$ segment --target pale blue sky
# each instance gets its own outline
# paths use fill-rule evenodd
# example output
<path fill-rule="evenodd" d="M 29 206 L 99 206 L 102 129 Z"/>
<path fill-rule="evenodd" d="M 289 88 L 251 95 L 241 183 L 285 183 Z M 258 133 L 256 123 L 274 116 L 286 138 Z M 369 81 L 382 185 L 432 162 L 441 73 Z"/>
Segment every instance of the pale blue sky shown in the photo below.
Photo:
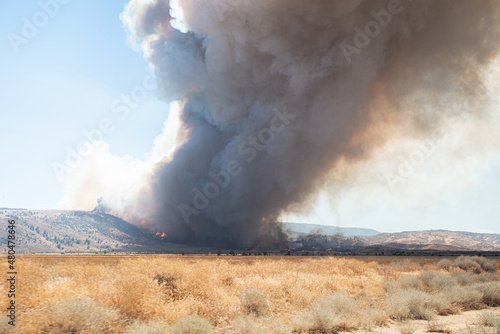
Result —
<path fill-rule="evenodd" d="M 80 132 L 97 127 L 101 119 L 108 117 L 116 122 L 115 131 L 104 139 L 110 143 L 111 151 L 116 154 L 128 154 L 139 158 L 151 148 L 153 138 L 158 135 L 168 114 L 168 108 L 166 104 L 157 100 L 153 94 L 133 109 L 129 117 L 123 120 L 111 112 L 111 103 L 123 94 L 127 94 L 148 75 L 146 62 L 139 53 L 130 48 L 119 17 L 127 1 L 75 0 L 60 6 L 59 12 L 26 44 L 20 46 L 17 53 L 12 49 L 8 37 L 9 31 L 21 35 L 23 16 L 31 20 L 41 9 L 38 1 L 25 0 L 21 1 L 1 1 L 0 6 L 0 65 L 1 71 L 0 90 L 2 98 L 0 99 L 2 144 L 0 150 L 3 162 L 0 166 L 0 207 L 54 208 L 61 196 L 62 190 L 51 167 L 53 161 L 64 162 L 66 155 L 66 146 L 74 148 L 84 137 Z"/>
<path fill-rule="evenodd" d="M 54 162 L 65 162 L 68 147 L 74 148 L 83 138 L 82 131 L 95 128 L 103 118 L 109 118 L 115 123 L 115 130 L 104 138 L 110 144 L 110 152 L 116 155 L 127 154 L 139 159 L 151 149 L 153 139 L 159 134 L 168 115 L 168 105 L 158 100 L 153 92 L 131 112 L 130 117 L 121 119 L 111 111 L 111 103 L 125 94 L 129 94 L 148 75 L 146 62 L 141 55 L 130 47 L 119 17 L 127 1 L 73 0 L 64 5 L 60 5 L 59 12 L 32 38 L 16 52 L 12 48 L 8 38 L 9 33 L 21 34 L 24 17 L 30 20 L 41 10 L 39 0 L 5 1 L 0 2 L 0 111 L 1 115 L 0 128 L 1 139 L 0 150 L 0 207 L 20 207 L 38 209 L 55 208 L 62 195 L 62 186 L 51 167 Z M 406 189 L 402 195 L 391 193 L 380 172 L 375 172 L 366 184 L 355 191 L 341 194 L 333 206 L 322 203 L 314 215 L 290 217 L 302 222 L 374 228 L 383 231 L 393 231 L 438 228 L 500 233 L 500 164 L 495 160 L 486 164 L 474 181 L 456 191 L 444 190 L 427 177 L 425 169 L 419 171 L 408 183 L 408 187 L 421 187 L 414 191 Z M 444 152 L 431 157 L 427 166 L 437 180 L 449 173 L 445 169 L 439 170 L 442 163 L 438 158 L 448 153 Z M 458 183 L 476 172 L 453 171 Z M 398 161 L 395 157 L 393 162 L 385 161 L 391 168 L 397 166 Z M 421 180 L 428 182 L 428 188 L 423 190 Z M 456 181 L 447 181 L 446 189 Z"/>

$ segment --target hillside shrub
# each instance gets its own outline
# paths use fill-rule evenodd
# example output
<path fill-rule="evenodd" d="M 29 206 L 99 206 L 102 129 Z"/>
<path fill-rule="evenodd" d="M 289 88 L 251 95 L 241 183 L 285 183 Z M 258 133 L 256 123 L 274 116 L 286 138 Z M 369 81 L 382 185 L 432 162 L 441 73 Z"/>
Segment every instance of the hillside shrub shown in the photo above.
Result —
<path fill-rule="evenodd" d="M 448 328 L 444 322 L 440 321 L 432 320 L 433 321 L 429 321 L 427 325 L 427 332 L 440 333 L 444 333 L 448 334 L 453 332 L 452 330 Z"/>
<path fill-rule="evenodd" d="M 307 312 L 300 315 L 294 320 L 294 326 L 296 329 L 324 333 L 343 331 L 351 331 L 359 327 L 358 304 L 354 299 L 343 293 L 336 293 L 336 294 L 318 299 Z"/>
<path fill-rule="evenodd" d="M 437 264 L 438 267 L 445 270 L 449 271 L 452 267 L 453 263 L 451 260 L 447 259 L 441 259 Z"/>
<path fill-rule="evenodd" d="M 56 304 L 50 309 L 47 318 L 47 322 L 45 327 L 41 332 L 56 333 L 114 333 L 113 328 L 119 324 L 120 317 L 120 313 L 114 309 L 100 305 L 89 299 L 70 299 Z"/>
<path fill-rule="evenodd" d="M 500 317 L 497 316 L 494 312 L 488 311 L 482 311 L 478 316 L 478 323 L 484 326 L 493 327 L 500 325 Z"/>
<path fill-rule="evenodd" d="M 454 266 L 455 266 L 465 271 L 475 273 L 477 274 L 482 272 L 483 270 L 480 264 L 475 261 L 472 257 L 460 256 L 454 262 Z"/>
<path fill-rule="evenodd" d="M 402 334 L 413 334 L 416 330 L 417 332 L 418 327 L 417 325 L 410 321 L 402 321 L 404 322 L 400 322 L 398 326 L 399 332 Z"/>
<path fill-rule="evenodd" d="M 241 297 L 241 307 L 245 314 L 251 314 L 260 315 L 265 313 L 267 306 L 267 299 L 265 293 L 259 289 L 254 287 L 248 287 L 243 290 Z"/>
<path fill-rule="evenodd" d="M 0 318 L 0 334 L 6 334 L 15 333 L 15 327 L 8 324 L 8 321 L 10 321 L 10 319 L 5 317 L 1 317 L 3 318 Z"/>
<path fill-rule="evenodd" d="M 480 276 L 469 272 L 461 271 L 454 270 L 453 272 L 452 270 L 452 276 L 455 280 L 457 284 L 461 286 L 465 286 L 473 284 L 479 282 L 480 278 Z"/>
<path fill-rule="evenodd" d="M 495 273 L 499 270 L 498 269 L 497 261 L 493 259 L 486 259 L 488 258 L 476 256 L 476 257 L 471 258 L 475 261 L 480 265 L 483 271 L 491 273 Z"/>
<path fill-rule="evenodd" d="M 361 329 L 370 330 L 376 326 L 382 326 L 386 324 L 387 320 L 387 316 L 386 312 L 380 309 L 374 308 L 370 308 L 372 309 L 363 310 L 362 313 L 363 316 L 360 319 L 359 325 Z"/>
<path fill-rule="evenodd" d="M 487 282 L 485 283 L 478 283 L 471 286 L 471 290 L 472 289 L 482 295 L 482 302 L 487 305 L 491 307 L 496 307 L 500 306 L 500 282 Z"/>
<path fill-rule="evenodd" d="M 213 327 L 210 321 L 206 319 L 196 315 L 190 315 L 192 316 L 187 316 L 180 319 L 173 325 L 171 330 L 173 334 L 208 334 L 213 333 Z"/>
<path fill-rule="evenodd" d="M 399 284 L 393 281 L 383 281 L 382 284 L 382 286 L 386 293 L 391 293 L 396 291 L 400 289 L 400 288 Z"/>
<path fill-rule="evenodd" d="M 390 306 L 389 307 L 391 317 L 399 320 L 414 319 L 429 320 L 433 319 L 436 313 L 435 309 L 432 304 L 432 300 L 431 295 L 423 291 L 411 289 L 401 289 L 392 293 L 389 297 Z"/>
<path fill-rule="evenodd" d="M 480 308 L 483 306 L 483 293 L 479 291 L 471 286 L 464 287 L 456 286 L 444 290 L 438 294 L 440 296 L 448 301 L 453 305 L 460 309 L 465 310 L 472 310 Z"/>
<path fill-rule="evenodd" d="M 165 323 L 161 322 L 152 321 L 148 323 L 144 323 L 139 321 L 135 321 L 130 325 L 124 333 L 125 334 L 163 334 L 167 333 L 168 329 L 168 327 Z"/>
<path fill-rule="evenodd" d="M 488 259 L 484 257 L 476 256 L 472 257 L 466 256 L 460 256 L 455 260 L 454 265 L 459 268 L 466 271 L 471 272 L 478 274 L 482 272 L 495 273 L 498 271 L 497 261 L 493 259 Z"/>
<path fill-rule="evenodd" d="M 447 315 L 454 314 L 458 313 L 459 308 L 453 304 L 453 303 L 448 296 L 447 296 L 441 292 L 437 294 L 435 294 L 430 296 L 430 304 L 435 311 L 440 315 Z"/>
<path fill-rule="evenodd" d="M 422 286 L 421 282 L 417 277 L 411 276 L 403 276 L 398 279 L 398 284 L 400 288 L 405 289 L 415 289 L 417 290 L 422 288 Z"/>
<path fill-rule="evenodd" d="M 433 270 L 427 270 L 420 274 L 420 278 L 425 288 L 429 291 L 433 292 L 437 292 L 454 285 L 456 285 L 456 281 L 452 277 L 445 275 Z"/>
<path fill-rule="evenodd" d="M 291 332 L 283 323 L 280 318 L 272 317 L 258 317 L 254 315 L 248 315 L 244 316 L 236 317 L 232 322 L 232 334 L 261 334 L 265 333 L 282 334 L 288 334 Z"/>

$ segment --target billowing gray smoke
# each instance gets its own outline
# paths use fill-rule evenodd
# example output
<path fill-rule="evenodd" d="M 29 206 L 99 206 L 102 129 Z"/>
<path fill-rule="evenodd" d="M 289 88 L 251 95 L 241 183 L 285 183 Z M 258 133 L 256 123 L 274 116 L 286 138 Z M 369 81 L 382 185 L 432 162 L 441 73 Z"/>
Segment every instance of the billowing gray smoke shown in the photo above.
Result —
<path fill-rule="evenodd" d="M 373 149 L 384 143 L 396 129 L 407 128 L 408 135 L 425 136 L 431 127 L 458 112 L 481 113 L 472 106 L 458 109 L 447 107 L 450 99 L 457 101 L 473 95 L 482 84 L 484 71 L 498 55 L 500 45 L 499 2 L 495 0 L 204 0 L 180 0 L 186 33 L 173 28 L 169 0 L 140 1 L 132 0 L 123 17 L 131 32 L 131 36 L 140 42 L 157 75 L 163 99 L 185 101 L 181 115 L 183 140 L 172 159 L 159 164 L 151 176 L 148 189 L 144 192 L 141 221 L 149 228 L 167 233 L 169 240 L 227 246 L 252 247 L 280 247 L 284 240 L 280 227 L 275 222 L 283 211 L 298 207 L 316 193 L 340 165 L 344 169 L 368 158 Z"/>

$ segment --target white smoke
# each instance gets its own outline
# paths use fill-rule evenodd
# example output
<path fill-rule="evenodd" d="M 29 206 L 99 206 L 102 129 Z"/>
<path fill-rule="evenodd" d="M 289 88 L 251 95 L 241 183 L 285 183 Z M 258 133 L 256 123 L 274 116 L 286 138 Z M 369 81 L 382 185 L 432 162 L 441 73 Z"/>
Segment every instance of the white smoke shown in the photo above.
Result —
<path fill-rule="evenodd" d="M 170 105 L 169 117 L 164 123 L 162 133 L 154 139 L 152 150 L 146 154 L 142 160 L 135 159 L 130 156 L 120 156 L 112 154 L 108 143 L 104 141 L 96 141 L 92 146 L 92 151 L 74 168 L 65 176 L 63 196 L 57 206 L 61 209 L 84 210 L 90 210 L 95 207 L 99 198 L 103 199 L 106 205 L 115 212 L 122 213 L 130 207 L 137 207 L 141 193 L 148 180 L 150 174 L 158 163 L 169 161 L 177 146 L 183 142 L 179 132 L 180 124 L 179 117 L 182 104 L 173 101 Z"/>

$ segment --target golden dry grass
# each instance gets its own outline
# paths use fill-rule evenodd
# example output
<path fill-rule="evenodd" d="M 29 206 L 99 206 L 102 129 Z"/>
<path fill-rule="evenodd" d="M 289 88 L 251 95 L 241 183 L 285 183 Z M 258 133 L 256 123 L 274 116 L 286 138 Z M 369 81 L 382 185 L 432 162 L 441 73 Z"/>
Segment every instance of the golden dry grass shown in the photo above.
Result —
<path fill-rule="evenodd" d="M 415 259 L 402 261 L 396 258 L 279 257 L 153 256 L 47 256 L 25 255 L 17 258 L 18 276 L 18 292 L 17 296 L 19 333 L 56 333 L 71 332 L 58 316 L 62 307 L 67 312 L 81 313 L 72 309 L 83 308 L 83 312 L 90 307 L 102 307 L 100 313 L 109 314 L 98 319 L 109 332 L 124 332 L 129 325 L 139 320 L 143 323 L 156 322 L 171 324 L 188 315 L 197 315 L 211 320 L 219 332 L 228 332 L 234 321 L 248 315 L 248 305 L 244 305 L 246 289 L 258 289 L 265 301 L 258 312 L 289 326 L 295 316 L 307 310 L 320 298 L 342 292 L 360 301 L 360 307 L 368 309 L 380 306 L 384 299 L 383 281 L 396 281 L 401 276 L 416 276 L 428 269 L 440 270 L 433 259 Z M 0 306 L 3 310 L 8 306 L 3 292 Z M 79 331 L 92 333 L 92 328 Z M 114 319 L 117 311 L 121 319 Z M 7 271 L 4 262 L 1 270 Z M 6 288 L 5 280 L 1 285 Z"/>

